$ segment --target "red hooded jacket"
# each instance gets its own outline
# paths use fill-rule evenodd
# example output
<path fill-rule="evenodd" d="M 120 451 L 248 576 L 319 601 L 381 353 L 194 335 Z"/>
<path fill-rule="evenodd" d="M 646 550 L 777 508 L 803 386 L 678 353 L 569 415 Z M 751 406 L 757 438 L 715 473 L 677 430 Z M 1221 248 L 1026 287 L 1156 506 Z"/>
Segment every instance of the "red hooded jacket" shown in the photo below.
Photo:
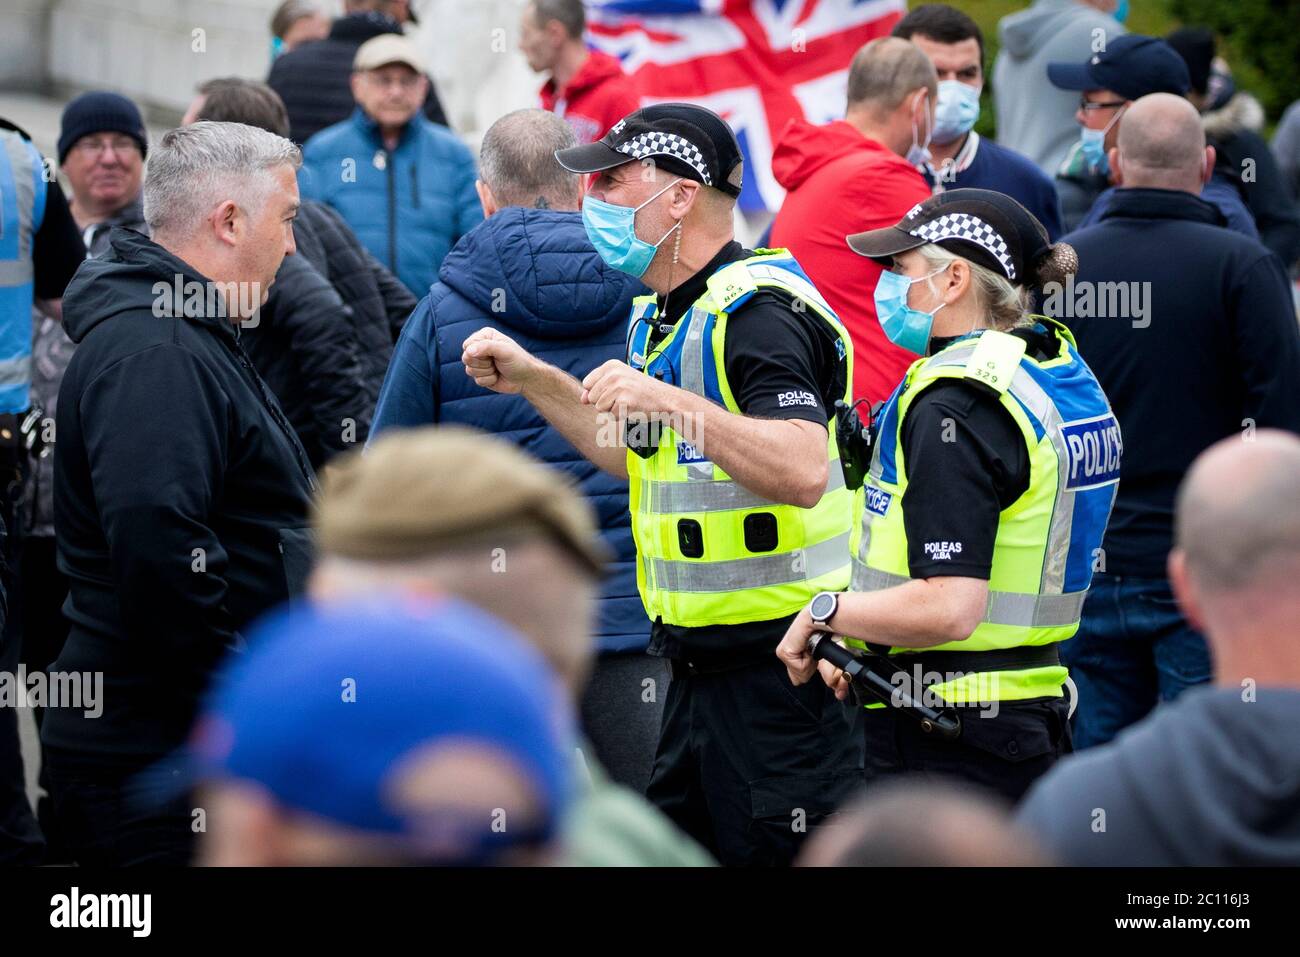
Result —
<path fill-rule="evenodd" d="M 844 237 L 856 232 L 894 225 L 916 204 L 932 195 L 921 174 L 902 158 L 842 120 L 818 127 L 800 120 L 790 120 L 773 154 L 773 176 L 789 192 L 772 225 L 770 245 L 789 249 L 848 329 L 854 346 L 854 398 L 865 398 L 872 404 L 888 397 L 916 356 L 893 345 L 885 337 L 877 319 L 873 295 L 882 267 L 850 250 Z"/>
<path fill-rule="evenodd" d="M 616 58 L 598 51 L 590 51 L 587 58 L 562 91 L 556 89 L 553 79 L 547 81 L 540 91 L 541 107 L 562 116 L 571 126 L 579 143 L 584 144 L 598 140 L 619 120 L 640 107 L 640 97 Z"/>

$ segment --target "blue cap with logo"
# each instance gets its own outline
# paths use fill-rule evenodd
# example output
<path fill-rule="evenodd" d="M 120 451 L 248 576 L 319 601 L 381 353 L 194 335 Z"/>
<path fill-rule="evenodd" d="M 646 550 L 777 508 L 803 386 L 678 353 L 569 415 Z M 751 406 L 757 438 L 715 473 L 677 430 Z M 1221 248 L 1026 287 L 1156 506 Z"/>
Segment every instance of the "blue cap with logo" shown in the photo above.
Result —
<path fill-rule="evenodd" d="M 539 653 L 497 620 L 464 603 L 449 600 L 301 606 L 266 617 L 249 636 L 249 653 L 234 657 L 218 679 L 190 744 L 196 773 L 204 779 L 235 779 L 259 784 L 282 807 L 392 840 L 408 858 L 439 863 L 485 862 L 500 851 L 549 842 L 572 795 L 575 739 L 568 696 Z M 439 754 L 474 754 L 506 769 L 504 779 L 519 784 L 496 792 L 461 779 L 429 785 Z"/>
<path fill-rule="evenodd" d="M 1191 82 L 1187 66 L 1182 58 L 1168 43 L 1158 38 L 1126 33 L 1108 40 L 1103 50 L 1095 53 L 1086 62 L 1054 62 L 1047 65 L 1048 78 L 1056 87 L 1067 90 L 1110 90 L 1131 101 L 1159 91 L 1183 96 L 1190 88 Z"/>

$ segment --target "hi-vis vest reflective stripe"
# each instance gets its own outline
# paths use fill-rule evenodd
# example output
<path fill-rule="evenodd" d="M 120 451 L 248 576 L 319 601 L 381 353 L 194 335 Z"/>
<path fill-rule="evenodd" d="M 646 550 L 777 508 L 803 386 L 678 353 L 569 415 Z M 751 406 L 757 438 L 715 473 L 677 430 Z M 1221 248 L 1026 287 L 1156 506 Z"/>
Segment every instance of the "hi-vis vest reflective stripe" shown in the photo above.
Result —
<path fill-rule="evenodd" d="M 1054 327 L 1061 341 L 1057 356 L 1041 362 L 1026 355 L 1024 339 L 992 330 L 957 342 L 929 358 L 916 361 L 880 412 L 880 425 L 864 494 L 861 526 L 855 530 L 852 590 L 873 591 L 909 581 L 908 547 L 901 501 L 908 482 L 901 440 L 903 421 L 909 408 L 925 388 L 942 379 L 968 378 L 992 390 L 1018 425 L 1029 452 L 1030 477 L 1027 491 L 1000 515 L 989 583 L 990 593 L 985 619 L 966 640 L 922 650 L 976 651 L 1048 644 L 1065 640 L 1075 634 L 1117 488 L 1122 448 L 1119 426 L 1094 375 L 1078 355 L 1070 332 L 1050 319 L 1034 317 Z M 1060 695 L 1067 670 L 1056 666 L 1012 671 L 973 673 L 934 685 L 934 692 L 953 702 L 1008 700 Z M 941 549 L 954 543 L 935 543 Z"/>
<path fill-rule="evenodd" d="M 36 149 L 18 133 L 0 129 L 4 155 L 0 160 L 0 413 L 24 412 L 29 406 L 34 270 L 32 258 L 33 239 L 43 220 L 47 190 L 42 159 Z"/>
<path fill-rule="evenodd" d="M 646 459 L 628 451 L 630 511 L 638 552 L 638 586 L 649 617 L 684 627 L 764 621 L 795 613 L 819 591 L 845 589 L 850 575 L 851 497 L 845 486 L 833 429 L 828 429 L 829 480 L 823 498 L 810 510 L 772 502 L 744 489 L 694 447 L 695 427 L 689 422 L 673 422 L 661 432 L 655 453 Z M 763 250 L 751 258 L 725 266 L 708 279 L 707 291 L 648 355 L 649 334 L 658 309 L 653 295 L 634 300 L 628 347 L 629 364 L 740 413 L 726 376 L 724 358 L 730 313 L 762 287 L 783 290 L 833 328 L 846 366 L 845 400 L 852 381 L 852 346 L 846 330 L 790 254 L 784 250 Z"/>

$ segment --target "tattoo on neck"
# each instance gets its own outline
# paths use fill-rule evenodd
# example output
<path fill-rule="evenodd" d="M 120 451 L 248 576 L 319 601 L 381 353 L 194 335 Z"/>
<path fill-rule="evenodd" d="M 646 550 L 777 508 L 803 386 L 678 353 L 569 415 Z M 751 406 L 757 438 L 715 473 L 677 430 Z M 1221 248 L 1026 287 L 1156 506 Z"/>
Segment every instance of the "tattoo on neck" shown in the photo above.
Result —
<path fill-rule="evenodd" d="M 541 209 L 549 209 L 550 205 L 546 198 L 540 195 L 535 201 L 534 208 Z"/>

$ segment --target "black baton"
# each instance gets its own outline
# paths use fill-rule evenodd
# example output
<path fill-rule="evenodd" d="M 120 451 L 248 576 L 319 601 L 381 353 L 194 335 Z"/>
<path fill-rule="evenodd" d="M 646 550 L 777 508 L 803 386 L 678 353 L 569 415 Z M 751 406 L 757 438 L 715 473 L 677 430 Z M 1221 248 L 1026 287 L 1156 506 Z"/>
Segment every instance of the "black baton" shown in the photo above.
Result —
<path fill-rule="evenodd" d="M 915 697 L 907 687 L 890 680 L 886 675 L 903 674 L 911 682 L 905 670 L 895 665 L 884 656 L 870 652 L 855 653 L 835 643 L 829 633 L 820 632 L 813 635 L 809 642 L 809 652 L 815 660 L 825 660 L 844 672 L 855 689 L 905 713 L 919 721 L 923 731 L 954 740 L 962 735 L 961 718 L 950 708 L 936 709 L 926 705 Z"/>

